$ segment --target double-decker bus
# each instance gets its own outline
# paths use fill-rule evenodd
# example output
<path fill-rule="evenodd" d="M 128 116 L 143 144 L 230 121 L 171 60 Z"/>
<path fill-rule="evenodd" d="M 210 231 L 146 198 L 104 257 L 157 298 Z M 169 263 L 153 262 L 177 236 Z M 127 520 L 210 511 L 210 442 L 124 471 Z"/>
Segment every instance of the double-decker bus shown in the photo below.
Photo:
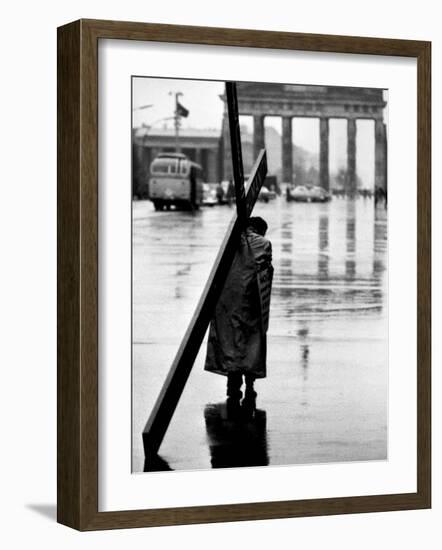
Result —
<path fill-rule="evenodd" d="M 150 166 L 149 197 L 153 203 L 156 210 L 170 209 L 172 205 L 176 208 L 185 209 L 197 209 L 203 203 L 203 174 L 201 166 L 191 161 L 186 155 L 178 153 L 160 153 L 153 161 Z"/>

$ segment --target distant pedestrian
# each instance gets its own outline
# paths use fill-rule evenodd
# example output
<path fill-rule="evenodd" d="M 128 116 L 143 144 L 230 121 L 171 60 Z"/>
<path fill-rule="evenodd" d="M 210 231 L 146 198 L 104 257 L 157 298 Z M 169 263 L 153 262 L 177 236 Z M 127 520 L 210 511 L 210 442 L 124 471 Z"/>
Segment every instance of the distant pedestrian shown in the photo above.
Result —
<path fill-rule="evenodd" d="M 227 405 L 230 410 L 237 408 L 243 395 L 241 389 L 244 376 L 245 392 L 242 404 L 244 408 L 254 410 L 256 399 L 254 384 L 255 379 L 266 377 L 266 336 L 269 319 L 270 296 L 273 273 L 272 261 L 272 249 L 270 241 L 265 238 L 267 224 L 261 217 L 253 217 L 248 220 L 248 224 L 241 236 L 240 246 L 236 254 L 223 290 L 217 304 L 214 316 L 210 326 L 205 367 L 207 371 L 227 376 Z"/>
<path fill-rule="evenodd" d="M 226 199 L 229 206 L 234 202 L 235 198 L 235 191 L 234 184 L 232 180 L 229 180 L 228 183 L 226 195 Z"/>
<path fill-rule="evenodd" d="M 216 196 L 218 204 L 223 204 L 224 196 L 224 191 L 222 186 L 221 183 L 218 183 L 216 187 Z"/>

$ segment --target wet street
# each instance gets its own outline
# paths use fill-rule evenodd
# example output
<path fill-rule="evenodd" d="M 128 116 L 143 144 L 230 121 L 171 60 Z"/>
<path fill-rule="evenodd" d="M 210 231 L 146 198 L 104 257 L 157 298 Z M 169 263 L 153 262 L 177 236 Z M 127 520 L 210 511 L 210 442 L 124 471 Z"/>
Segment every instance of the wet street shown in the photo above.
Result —
<path fill-rule="evenodd" d="M 142 431 L 198 301 L 233 211 L 227 206 L 206 207 L 197 212 L 155 212 L 151 201 L 133 202 L 133 471 L 175 469 L 186 470 L 216 467 L 254 466 L 380 460 L 387 459 L 388 326 L 387 319 L 387 224 L 385 211 L 381 208 L 376 216 L 372 199 L 349 200 L 336 198 L 327 204 L 289 203 L 281 196 L 272 202 L 256 204 L 254 214 L 266 219 L 273 248 L 274 277 L 268 337 L 267 378 L 256 382 L 257 410 L 253 418 L 236 420 L 228 419 L 225 408 L 225 377 L 203 371 L 206 339 L 203 344 L 157 457 L 145 462 L 142 443 Z"/>

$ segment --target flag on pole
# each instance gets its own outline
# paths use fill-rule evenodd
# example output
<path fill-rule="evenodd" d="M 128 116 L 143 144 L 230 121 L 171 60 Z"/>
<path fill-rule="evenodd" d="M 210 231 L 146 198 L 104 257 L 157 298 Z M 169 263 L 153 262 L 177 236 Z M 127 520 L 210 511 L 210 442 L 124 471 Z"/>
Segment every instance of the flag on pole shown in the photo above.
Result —
<path fill-rule="evenodd" d="M 186 117 L 188 117 L 189 113 L 189 110 L 184 107 L 179 101 L 177 101 L 176 106 L 176 112 L 177 116 Z"/>

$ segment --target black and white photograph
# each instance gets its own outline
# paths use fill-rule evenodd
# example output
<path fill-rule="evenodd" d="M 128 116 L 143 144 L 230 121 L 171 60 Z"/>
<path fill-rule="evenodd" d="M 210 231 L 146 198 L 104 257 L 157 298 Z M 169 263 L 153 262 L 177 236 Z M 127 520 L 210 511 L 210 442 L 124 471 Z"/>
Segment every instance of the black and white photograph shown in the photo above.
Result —
<path fill-rule="evenodd" d="M 3 548 L 58 550 L 134 549 L 269 550 L 276 546 L 326 550 L 434 550 L 440 547 L 442 512 L 442 401 L 436 388 L 442 385 L 442 289 L 442 220 L 437 207 L 442 203 L 442 38 L 438 3 L 427 0 L 400 5 L 379 0 L 358 5 L 349 0 L 260 4 L 252 0 L 140 2 L 129 1 L 23 2 L 4 3 L 2 109 L 2 301 L 2 454 Z"/>
<path fill-rule="evenodd" d="M 145 472 L 315 464 L 388 460 L 388 360 L 387 169 L 388 89 L 281 83 L 206 81 L 133 76 L 132 89 L 132 472 Z M 198 329 L 202 337 L 192 339 Z"/>

